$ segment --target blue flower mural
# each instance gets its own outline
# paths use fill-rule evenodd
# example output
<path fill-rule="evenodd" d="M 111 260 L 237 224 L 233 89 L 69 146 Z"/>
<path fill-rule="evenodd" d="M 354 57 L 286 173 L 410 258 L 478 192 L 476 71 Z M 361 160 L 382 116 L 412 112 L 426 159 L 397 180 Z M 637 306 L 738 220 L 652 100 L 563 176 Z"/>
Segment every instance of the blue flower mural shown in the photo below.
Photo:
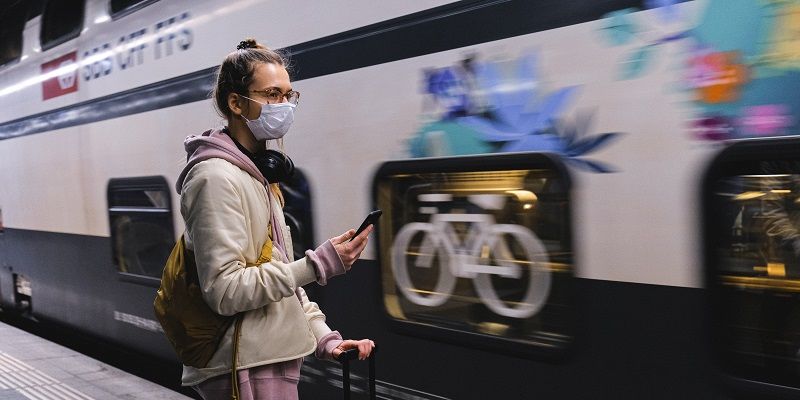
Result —
<path fill-rule="evenodd" d="M 411 156 L 421 157 L 501 152 L 544 151 L 559 153 L 572 165 L 594 172 L 613 172 L 610 165 L 586 159 L 586 155 L 603 147 L 617 137 L 618 133 L 588 134 L 592 116 L 576 118 L 576 122 L 568 123 L 563 115 L 566 108 L 578 95 L 580 86 L 570 86 L 545 92 L 539 79 L 535 54 L 528 54 L 511 63 L 491 62 L 477 62 L 473 56 L 455 66 L 425 71 L 425 91 L 442 114 L 434 121 L 424 125 L 411 141 Z"/>

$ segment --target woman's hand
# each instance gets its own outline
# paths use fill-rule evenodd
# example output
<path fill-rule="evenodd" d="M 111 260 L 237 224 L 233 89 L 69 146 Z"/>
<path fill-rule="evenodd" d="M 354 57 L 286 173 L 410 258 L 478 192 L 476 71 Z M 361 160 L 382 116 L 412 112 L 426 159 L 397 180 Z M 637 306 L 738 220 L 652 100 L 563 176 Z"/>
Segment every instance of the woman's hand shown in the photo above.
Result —
<path fill-rule="evenodd" d="M 352 229 L 337 237 L 330 239 L 343 264 L 346 270 L 349 270 L 354 262 L 358 259 L 368 242 L 368 236 L 374 227 L 371 225 L 363 231 L 351 241 L 347 241 L 355 234 L 355 230 Z"/>
<path fill-rule="evenodd" d="M 375 344 L 372 340 L 366 339 L 362 339 L 360 340 L 345 340 L 332 351 L 332 356 L 336 359 L 345 351 L 355 348 L 359 349 L 359 360 L 364 360 L 368 358 L 375 346 Z"/>

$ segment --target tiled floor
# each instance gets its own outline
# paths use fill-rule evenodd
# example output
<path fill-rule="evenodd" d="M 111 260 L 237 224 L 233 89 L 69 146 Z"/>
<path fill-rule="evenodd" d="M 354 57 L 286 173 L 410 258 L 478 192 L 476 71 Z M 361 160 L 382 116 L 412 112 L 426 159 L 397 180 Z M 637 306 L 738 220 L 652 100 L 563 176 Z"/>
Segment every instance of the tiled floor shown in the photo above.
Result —
<path fill-rule="evenodd" d="M 58 399 L 71 400 L 160 399 L 169 400 L 188 399 L 188 397 L 127 373 L 71 350 L 47 341 L 11 326 L 0 323 L 0 400 L 43 400 Z"/>

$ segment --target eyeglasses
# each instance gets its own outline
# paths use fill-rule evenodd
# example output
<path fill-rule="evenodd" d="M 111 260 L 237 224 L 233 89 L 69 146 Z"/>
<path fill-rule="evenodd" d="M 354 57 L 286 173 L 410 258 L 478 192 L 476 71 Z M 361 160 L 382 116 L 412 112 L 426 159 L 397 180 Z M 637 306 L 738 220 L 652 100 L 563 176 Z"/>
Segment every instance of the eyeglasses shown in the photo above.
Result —
<path fill-rule="evenodd" d="M 292 104 L 296 105 L 299 103 L 300 93 L 297 91 L 291 90 L 283 94 L 280 90 L 272 88 L 274 89 L 260 90 L 249 90 L 249 92 L 258 94 L 266 100 L 268 104 L 276 104 L 282 102 L 283 99 Z"/>

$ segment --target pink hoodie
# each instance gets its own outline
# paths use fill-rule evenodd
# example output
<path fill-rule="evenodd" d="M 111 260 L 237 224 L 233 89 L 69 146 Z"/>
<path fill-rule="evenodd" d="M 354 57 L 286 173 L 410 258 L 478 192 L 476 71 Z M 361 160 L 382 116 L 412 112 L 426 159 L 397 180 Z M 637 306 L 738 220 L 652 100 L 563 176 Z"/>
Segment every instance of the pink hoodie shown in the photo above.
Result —
<path fill-rule="evenodd" d="M 184 146 L 187 153 L 187 164 L 181 173 L 176 183 L 176 190 L 179 195 L 181 192 L 183 183 L 187 174 L 193 166 L 202 161 L 212 158 L 221 158 L 232 163 L 241 169 L 247 172 L 261 183 L 266 185 L 267 181 L 250 159 L 239 150 L 231 137 L 226 134 L 221 130 L 214 129 L 205 131 L 200 135 L 190 135 L 184 141 Z"/>

